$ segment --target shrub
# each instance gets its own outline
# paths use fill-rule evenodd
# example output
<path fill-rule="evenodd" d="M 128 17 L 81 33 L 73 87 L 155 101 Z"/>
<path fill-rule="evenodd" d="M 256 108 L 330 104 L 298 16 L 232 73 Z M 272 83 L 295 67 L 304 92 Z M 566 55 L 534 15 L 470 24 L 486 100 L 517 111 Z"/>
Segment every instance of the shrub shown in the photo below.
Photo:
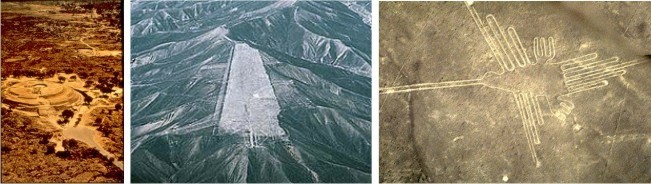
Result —
<path fill-rule="evenodd" d="M 46 146 L 46 150 L 45 154 L 51 154 L 55 152 L 55 150 L 56 144 L 54 143 L 48 143 Z"/>
<path fill-rule="evenodd" d="M 62 117 L 65 119 L 63 120 L 68 120 L 68 119 L 73 117 L 74 116 L 74 112 L 71 110 L 67 109 L 62 112 Z"/>
<path fill-rule="evenodd" d="M 102 125 L 102 118 L 96 118 L 96 120 L 95 120 L 93 125 L 95 126 L 99 126 Z"/>
<path fill-rule="evenodd" d="M 92 103 L 93 98 L 89 96 L 84 96 L 84 102 L 88 105 L 90 105 L 91 101 Z"/>
<path fill-rule="evenodd" d="M 68 151 L 58 151 L 60 152 L 56 152 L 55 155 L 60 158 L 71 158 L 71 153 Z"/>

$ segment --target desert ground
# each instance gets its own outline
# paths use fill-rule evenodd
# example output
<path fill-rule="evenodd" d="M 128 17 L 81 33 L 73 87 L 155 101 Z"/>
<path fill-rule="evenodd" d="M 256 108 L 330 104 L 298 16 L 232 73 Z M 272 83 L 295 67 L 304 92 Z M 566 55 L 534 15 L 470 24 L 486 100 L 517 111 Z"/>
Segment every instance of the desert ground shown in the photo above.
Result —
<path fill-rule="evenodd" d="M 117 1 L 100 1 L 92 3 L 82 3 L 74 1 L 56 1 L 30 2 L 2 2 L 2 165 L 2 182 L 123 182 L 123 103 L 121 3 Z"/>
<path fill-rule="evenodd" d="M 651 114 L 648 110 L 651 105 L 651 81 L 649 76 L 651 47 L 651 3 L 644 2 L 380 2 L 380 182 L 651 182 Z"/>

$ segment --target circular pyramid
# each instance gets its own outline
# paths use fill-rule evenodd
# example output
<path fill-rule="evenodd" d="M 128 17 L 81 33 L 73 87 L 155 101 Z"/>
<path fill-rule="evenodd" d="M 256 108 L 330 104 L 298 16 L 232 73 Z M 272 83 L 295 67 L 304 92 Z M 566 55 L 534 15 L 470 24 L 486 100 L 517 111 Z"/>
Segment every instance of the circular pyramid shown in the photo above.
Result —
<path fill-rule="evenodd" d="M 35 80 L 28 80 L 30 81 L 25 81 L 10 83 L 4 91 L 3 98 L 3 103 L 13 105 L 16 109 L 28 112 L 36 112 L 39 116 L 51 115 L 65 108 L 83 103 L 83 97 L 80 93 L 69 87 L 55 82 Z"/>

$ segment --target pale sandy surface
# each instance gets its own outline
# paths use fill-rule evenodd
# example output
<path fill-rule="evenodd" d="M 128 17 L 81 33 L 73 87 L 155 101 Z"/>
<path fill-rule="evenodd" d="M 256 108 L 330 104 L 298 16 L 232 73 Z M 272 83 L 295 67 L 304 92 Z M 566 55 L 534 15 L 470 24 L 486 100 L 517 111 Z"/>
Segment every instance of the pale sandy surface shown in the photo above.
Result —
<path fill-rule="evenodd" d="M 486 80 L 480 84 L 380 95 L 380 182 L 650 182 L 651 148 L 651 114 L 646 110 L 651 104 L 651 81 L 647 73 L 651 66 L 643 55 L 651 54 L 651 30 L 649 26 L 651 3 L 638 2 L 624 3 L 511 3 L 476 2 L 472 5 L 484 23 L 488 23 L 486 16 L 492 13 L 507 37 L 511 25 L 517 32 L 530 59 L 535 60 L 533 41 L 535 37 L 554 38 L 556 55 L 548 63 L 516 67 L 514 71 L 500 75 L 488 74 L 502 72 L 497 59 L 473 19 L 469 10 L 463 2 L 381 2 L 380 7 L 380 88 L 405 85 L 477 79 L 487 75 Z M 560 97 L 572 89 L 564 81 L 560 64 L 552 64 L 597 52 L 595 61 L 618 57 L 615 64 L 638 60 L 635 65 L 617 70 L 606 70 L 625 74 L 601 78 L 608 85 Z M 527 112 L 537 112 L 528 100 L 522 107 L 532 107 L 521 112 L 514 94 L 525 94 L 544 96 L 549 100 L 548 107 L 540 108 L 541 120 L 534 119 L 539 145 L 530 140 L 530 134 L 525 132 Z"/>

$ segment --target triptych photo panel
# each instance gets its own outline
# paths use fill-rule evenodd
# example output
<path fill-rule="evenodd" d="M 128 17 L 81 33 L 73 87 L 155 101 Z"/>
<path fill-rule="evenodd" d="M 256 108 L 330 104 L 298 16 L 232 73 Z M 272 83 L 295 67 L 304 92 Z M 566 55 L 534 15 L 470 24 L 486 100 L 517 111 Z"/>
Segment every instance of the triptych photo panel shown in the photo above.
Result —
<path fill-rule="evenodd" d="M 530 2 L 318 0 L 233 0 L 184 1 L 176 0 L 3 0 L 0 4 L 0 68 L 1 78 L 0 183 L 452 183 L 603 183 L 651 183 L 651 80 L 647 73 L 651 68 L 651 2 Z"/>

